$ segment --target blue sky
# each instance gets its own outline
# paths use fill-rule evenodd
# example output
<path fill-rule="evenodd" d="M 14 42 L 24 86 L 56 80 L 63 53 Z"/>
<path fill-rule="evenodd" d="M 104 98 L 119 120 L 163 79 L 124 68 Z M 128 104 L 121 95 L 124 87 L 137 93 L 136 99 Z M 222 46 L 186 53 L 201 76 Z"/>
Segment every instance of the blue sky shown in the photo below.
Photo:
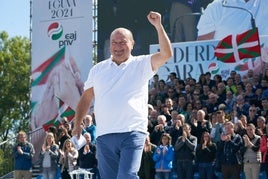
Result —
<path fill-rule="evenodd" d="M 0 21 L 0 31 L 7 31 L 10 37 L 20 36 L 29 38 L 30 36 L 30 0 L 1 0 Z"/>

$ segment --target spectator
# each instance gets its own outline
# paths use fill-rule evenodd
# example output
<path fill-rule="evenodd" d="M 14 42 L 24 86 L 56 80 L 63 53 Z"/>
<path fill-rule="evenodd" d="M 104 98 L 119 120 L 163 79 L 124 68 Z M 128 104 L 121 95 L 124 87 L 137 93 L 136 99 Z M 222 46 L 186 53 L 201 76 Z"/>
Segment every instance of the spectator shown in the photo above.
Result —
<path fill-rule="evenodd" d="M 176 123 L 178 112 L 176 110 L 172 110 L 174 111 L 171 111 L 171 120 L 167 122 L 167 126 L 172 126 Z"/>
<path fill-rule="evenodd" d="M 246 178 L 250 178 L 257 179 L 259 178 L 260 168 L 261 157 L 260 146 L 260 136 L 256 135 L 255 132 L 255 128 L 254 124 L 249 123 L 247 127 L 247 135 L 245 135 L 243 136 L 244 144 L 244 150 L 243 148 L 244 154 L 243 156 L 244 170 Z"/>
<path fill-rule="evenodd" d="M 77 165 L 78 153 L 77 149 L 75 148 L 71 140 L 69 139 L 68 139 L 64 142 L 62 150 L 58 150 L 60 151 L 60 157 L 59 162 L 61 165 L 61 177 L 64 179 L 71 179 L 69 172 L 71 172 L 76 169 Z"/>
<path fill-rule="evenodd" d="M 33 145 L 29 142 L 27 141 L 26 137 L 27 137 L 25 132 L 24 131 L 20 131 L 17 135 L 17 142 L 15 145 L 13 149 L 14 163 L 14 179 L 23 179 L 21 178 L 27 179 L 31 179 L 32 177 L 32 170 L 31 172 L 32 166 L 32 158 L 35 152 Z"/>
<path fill-rule="evenodd" d="M 91 137 L 90 133 L 87 133 L 87 132 L 82 135 L 84 136 L 86 140 L 86 144 L 81 148 L 78 151 L 78 166 L 83 169 L 90 170 L 93 174 L 94 172 L 93 178 L 95 179 L 98 174 L 97 166 L 96 151 L 96 147 L 91 141 Z"/>
<path fill-rule="evenodd" d="M 184 121 L 183 123 L 185 117 L 181 114 L 178 114 L 172 125 L 173 126 L 170 126 L 168 131 L 170 135 L 172 138 L 172 146 L 175 146 L 176 140 L 177 142 L 178 137 L 182 135 L 182 127 L 184 123 Z"/>
<path fill-rule="evenodd" d="M 214 112 L 218 111 L 219 108 L 218 107 L 220 103 L 218 101 L 218 95 L 214 94 L 216 93 L 211 93 L 210 92 L 208 101 L 207 106 L 207 110 L 208 114 L 210 114 Z"/>
<path fill-rule="evenodd" d="M 64 126 L 60 126 L 58 130 L 58 135 L 59 149 L 63 149 L 63 147 L 65 140 L 69 139 L 71 138 L 68 133 L 66 128 Z"/>
<path fill-rule="evenodd" d="M 249 109 L 248 115 L 247 118 L 247 123 L 250 124 L 248 123 L 253 123 L 255 127 L 256 125 L 257 127 L 257 120 L 258 116 L 256 107 L 253 105 L 251 105 Z"/>
<path fill-rule="evenodd" d="M 153 155 L 155 151 L 156 147 L 157 146 L 153 144 L 150 142 L 150 138 L 148 135 L 146 138 L 141 161 L 141 165 L 138 174 L 141 179 L 154 179 L 155 173 L 155 162 L 153 160 Z"/>
<path fill-rule="evenodd" d="M 151 142 L 156 145 L 159 145 L 162 134 L 167 132 L 166 129 L 167 131 L 168 127 L 166 123 L 166 117 L 163 115 L 159 115 L 157 118 L 158 123 L 155 127 L 153 131 L 150 136 Z"/>
<path fill-rule="evenodd" d="M 234 125 L 233 123 L 229 121 L 230 122 L 226 122 L 224 128 L 225 128 L 225 132 L 221 134 L 221 140 L 218 146 L 217 145 L 218 152 L 220 155 L 221 166 L 222 178 L 226 179 L 231 177 L 233 179 L 239 179 L 240 177 L 241 168 L 242 160 L 241 148 L 243 147 L 243 141 L 240 135 L 239 134 L 235 134 L 234 129 Z"/>
<path fill-rule="evenodd" d="M 261 157 L 262 155 L 261 164 L 261 171 L 265 171 L 266 173 L 266 178 L 268 174 L 268 161 L 267 163 L 268 159 L 267 157 L 268 152 L 267 133 L 266 131 L 266 134 L 263 134 L 261 137 L 260 145 Z M 266 129 L 267 130 L 267 126 Z"/>
<path fill-rule="evenodd" d="M 213 87 L 214 89 L 216 85 L 216 82 L 212 79 L 211 78 L 211 73 L 210 72 L 206 72 L 205 77 L 206 79 L 206 83 L 212 91 Z"/>
<path fill-rule="evenodd" d="M 238 95 L 236 98 L 236 103 L 237 103 L 234 109 L 235 113 L 236 112 L 238 119 L 241 114 L 242 116 L 242 114 L 247 116 L 248 114 L 250 105 L 246 103 L 245 102 L 243 95 Z"/>
<path fill-rule="evenodd" d="M 198 110 L 197 113 L 197 121 L 196 134 L 197 134 L 196 136 L 198 140 L 198 144 L 201 141 L 202 135 L 205 131 L 206 132 L 210 133 L 212 126 L 210 121 L 205 119 L 205 115 L 206 115 L 204 110 Z"/>
<path fill-rule="evenodd" d="M 266 131 L 267 133 L 266 126 L 266 119 L 262 116 L 258 116 L 257 121 L 257 123 L 256 134 L 262 136 L 262 135 L 266 135 L 267 134 Z"/>
<path fill-rule="evenodd" d="M 235 102 L 235 99 L 232 92 L 231 91 L 227 91 L 226 94 L 226 101 L 225 99 L 224 103 L 226 106 L 225 112 L 227 113 L 231 113 L 233 110 Z"/>
<path fill-rule="evenodd" d="M 247 134 L 246 127 L 247 126 L 244 126 L 242 122 L 240 121 L 242 120 L 238 120 L 236 121 L 238 122 L 234 123 L 234 129 L 235 133 L 241 135 L 239 136 L 243 136 Z"/>
<path fill-rule="evenodd" d="M 229 91 L 230 91 L 234 94 L 238 93 L 237 92 L 236 86 L 234 82 L 234 78 L 229 77 L 226 82 L 227 84 L 226 88 L 226 92 Z"/>
<path fill-rule="evenodd" d="M 160 144 L 161 145 L 158 145 L 154 153 L 153 158 L 153 159 L 155 163 L 155 171 L 156 171 L 155 175 L 155 179 L 169 179 L 172 169 L 172 163 L 174 156 L 174 149 L 172 145 L 171 144 L 171 140 L 172 142 L 171 136 L 167 133 L 163 133 L 161 137 Z"/>
<path fill-rule="evenodd" d="M 174 88 L 175 82 L 174 84 L 174 80 L 177 78 L 177 74 L 175 72 L 171 72 L 168 77 L 168 81 L 166 83 L 167 86 L 173 88 Z"/>
<path fill-rule="evenodd" d="M 213 179 L 214 175 L 214 164 L 216 157 L 216 148 L 217 150 L 216 144 L 211 141 L 211 138 L 209 133 L 207 132 L 203 132 L 201 139 L 200 145 L 197 146 L 196 153 L 196 157 L 198 164 L 199 178 L 204 179 Z"/>
<path fill-rule="evenodd" d="M 158 115 L 158 111 L 154 109 L 154 110 L 151 111 L 149 116 L 148 123 L 148 132 L 151 134 L 155 127 L 158 123 L 157 119 Z"/>
<path fill-rule="evenodd" d="M 225 132 L 224 125 L 227 120 L 226 120 L 225 116 L 225 112 L 221 110 L 220 110 L 216 112 L 216 118 L 217 122 L 211 130 L 211 133 L 210 133 L 212 141 L 217 144 L 217 149 L 219 144 L 220 144 L 222 132 L 223 133 Z M 217 150 L 216 162 L 215 166 L 217 171 L 220 171 L 221 169 L 221 162 L 220 157 L 221 153 Z"/>
<path fill-rule="evenodd" d="M 83 134 L 87 132 L 90 134 L 91 138 L 91 143 L 94 144 L 95 144 L 96 140 L 96 127 L 93 122 L 93 119 L 91 115 L 86 115 L 83 121 L 84 121 L 84 129 Z"/>
<path fill-rule="evenodd" d="M 191 129 L 189 124 L 184 124 L 182 128 L 183 128 L 183 135 L 178 138 L 176 143 L 175 146 L 175 153 L 177 164 L 177 173 L 178 179 L 193 179 L 194 173 L 193 165 L 195 156 L 195 152 L 197 145 L 197 139 L 195 136 L 191 135 Z"/>
<path fill-rule="evenodd" d="M 43 179 L 54 179 L 56 176 L 57 167 L 58 163 L 59 149 L 58 145 L 55 142 L 54 134 L 52 132 L 48 132 L 46 135 L 44 142 L 44 143 L 42 146 L 40 156 L 42 172 Z"/>
<path fill-rule="evenodd" d="M 268 112 L 268 97 L 266 98 L 262 98 L 261 102 L 262 108 L 261 106 L 261 111 L 260 112 L 261 116 L 265 116 L 264 117 L 266 116 L 266 120 L 267 122 Z"/>

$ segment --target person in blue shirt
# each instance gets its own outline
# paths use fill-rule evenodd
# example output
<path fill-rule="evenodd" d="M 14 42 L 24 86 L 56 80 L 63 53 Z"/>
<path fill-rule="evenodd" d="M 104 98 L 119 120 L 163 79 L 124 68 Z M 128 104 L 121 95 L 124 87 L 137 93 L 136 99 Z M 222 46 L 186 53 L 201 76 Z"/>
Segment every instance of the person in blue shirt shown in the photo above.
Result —
<path fill-rule="evenodd" d="M 15 145 L 13 149 L 14 163 L 14 179 L 23 179 L 21 178 L 27 179 L 31 179 L 32 175 L 31 168 L 32 170 L 32 158 L 35 152 L 33 145 L 29 142 L 28 142 L 26 138 L 27 138 L 26 134 L 24 131 L 20 131 L 17 136 L 17 138 L 18 142 Z"/>
<path fill-rule="evenodd" d="M 172 169 L 172 164 L 174 157 L 174 149 L 172 145 L 171 144 L 171 136 L 167 133 L 163 133 L 161 137 L 160 143 L 161 143 L 156 149 L 153 156 L 153 160 L 155 161 L 155 169 L 156 173 L 155 175 L 155 179 L 169 179 Z"/>

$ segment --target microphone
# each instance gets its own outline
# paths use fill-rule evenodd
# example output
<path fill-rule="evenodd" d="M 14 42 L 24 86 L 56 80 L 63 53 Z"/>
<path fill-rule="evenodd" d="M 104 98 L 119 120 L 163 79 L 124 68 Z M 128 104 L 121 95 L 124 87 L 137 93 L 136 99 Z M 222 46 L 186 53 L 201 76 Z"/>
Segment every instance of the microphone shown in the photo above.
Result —
<path fill-rule="evenodd" d="M 251 24 L 252 28 L 256 28 L 255 20 L 253 16 L 252 12 L 247 9 L 241 7 L 235 6 L 225 5 L 227 4 L 227 0 L 223 0 L 222 2 L 222 6 L 227 8 L 231 8 L 238 9 L 245 11 L 249 13 L 251 17 Z"/>

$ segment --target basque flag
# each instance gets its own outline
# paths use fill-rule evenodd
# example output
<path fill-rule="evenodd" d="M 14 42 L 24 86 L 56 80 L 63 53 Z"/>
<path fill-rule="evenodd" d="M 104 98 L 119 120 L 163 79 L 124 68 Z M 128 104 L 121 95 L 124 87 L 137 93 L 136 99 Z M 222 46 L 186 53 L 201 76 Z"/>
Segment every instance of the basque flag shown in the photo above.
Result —
<path fill-rule="evenodd" d="M 261 55 L 261 51 L 259 39 L 258 31 L 257 27 L 247 31 L 243 33 L 235 35 L 230 35 L 221 40 L 215 48 L 214 53 L 214 54 L 218 59 L 219 60 L 225 63 L 234 63 L 238 62 L 242 59 L 246 58 L 250 58 L 257 57 Z"/>

